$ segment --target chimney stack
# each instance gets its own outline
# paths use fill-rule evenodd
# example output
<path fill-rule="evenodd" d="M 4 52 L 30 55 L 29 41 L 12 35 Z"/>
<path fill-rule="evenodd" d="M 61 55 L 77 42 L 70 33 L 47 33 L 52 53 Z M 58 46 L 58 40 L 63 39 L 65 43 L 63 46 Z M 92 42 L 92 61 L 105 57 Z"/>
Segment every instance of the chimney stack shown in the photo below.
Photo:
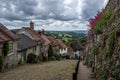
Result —
<path fill-rule="evenodd" d="M 42 30 L 42 34 L 46 35 L 45 34 L 45 32 L 43 28 Z"/>
<path fill-rule="evenodd" d="M 30 21 L 30 28 L 34 30 L 34 22 Z"/>
<path fill-rule="evenodd" d="M 41 35 L 42 35 L 42 31 L 40 30 L 37 32 Z"/>

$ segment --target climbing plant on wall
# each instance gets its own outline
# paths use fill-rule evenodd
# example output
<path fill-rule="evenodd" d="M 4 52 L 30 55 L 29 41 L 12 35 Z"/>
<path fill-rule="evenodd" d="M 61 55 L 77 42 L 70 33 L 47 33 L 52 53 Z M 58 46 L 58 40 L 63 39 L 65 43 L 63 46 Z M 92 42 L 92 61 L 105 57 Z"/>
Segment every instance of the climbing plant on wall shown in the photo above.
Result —
<path fill-rule="evenodd" d="M 94 45 L 91 51 L 91 53 L 97 55 L 97 54 L 99 50 L 100 44 L 95 44 L 97 45 Z"/>
<path fill-rule="evenodd" d="M 9 41 L 5 43 L 4 42 L 3 48 L 3 52 L 5 58 L 9 52 L 9 43 L 10 45 Z"/>
<path fill-rule="evenodd" d="M 111 18 L 112 12 L 111 14 L 111 10 L 106 11 L 104 14 L 102 14 L 101 18 L 97 21 L 95 26 L 93 30 L 93 33 L 97 35 L 102 33 L 105 26 L 107 25 Z"/>

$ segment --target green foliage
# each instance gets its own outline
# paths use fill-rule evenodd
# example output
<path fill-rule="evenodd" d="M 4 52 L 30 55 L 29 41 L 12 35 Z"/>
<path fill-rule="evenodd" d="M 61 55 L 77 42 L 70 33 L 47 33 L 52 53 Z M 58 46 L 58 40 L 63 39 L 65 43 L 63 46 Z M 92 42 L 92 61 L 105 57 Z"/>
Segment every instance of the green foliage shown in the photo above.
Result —
<path fill-rule="evenodd" d="M 47 56 L 43 56 L 43 61 L 48 61 L 48 57 Z"/>
<path fill-rule="evenodd" d="M 113 61 L 112 60 L 108 58 L 106 61 L 106 65 L 107 69 L 110 69 L 111 65 L 112 67 Z"/>
<path fill-rule="evenodd" d="M 48 51 L 48 60 L 54 60 L 52 61 L 56 60 L 60 60 L 61 56 L 59 54 L 55 54 L 53 51 L 53 49 L 52 45 L 50 45 Z"/>
<path fill-rule="evenodd" d="M 70 59 L 70 55 L 68 54 L 64 57 L 66 57 L 66 59 Z"/>
<path fill-rule="evenodd" d="M 83 46 L 87 43 L 87 39 L 85 38 L 81 38 L 80 40 L 80 44 Z"/>
<path fill-rule="evenodd" d="M 7 42 L 5 44 L 4 42 L 3 49 L 4 57 L 6 57 L 9 52 L 9 44 L 11 43 Z"/>
<path fill-rule="evenodd" d="M 23 63 L 22 58 L 20 58 L 20 60 L 18 62 L 19 65 L 22 65 Z"/>
<path fill-rule="evenodd" d="M 0 57 L 0 71 L 1 71 L 3 64 L 3 59 L 1 55 Z"/>
<path fill-rule="evenodd" d="M 109 48 L 108 50 L 104 50 L 103 53 L 105 57 L 105 59 L 109 58 L 112 54 L 110 53 Z"/>
<path fill-rule="evenodd" d="M 95 72 L 96 76 L 96 80 L 107 80 L 108 76 L 108 70 L 100 68 L 100 69 L 97 70 L 97 72 Z"/>
<path fill-rule="evenodd" d="M 120 24 L 116 29 L 116 36 L 120 36 Z"/>
<path fill-rule="evenodd" d="M 27 62 L 30 63 L 36 63 L 37 61 L 37 55 L 33 53 L 29 53 L 31 54 L 28 54 L 27 58 Z"/>
<path fill-rule="evenodd" d="M 49 59 L 51 61 L 55 61 L 56 60 L 55 56 L 50 56 Z"/>
<path fill-rule="evenodd" d="M 120 75 L 120 68 L 115 68 L 113 69 L 112 70 L 112 74 L 114 75 L 118 75 L 116 76 Z"/>
<path fill-rule="evenodd" d="M 58 54 L 54 54 L 53 56 L 57 59 L 55 60 L 60 60 L 61 58 L 62 57 Z"/>
<path fill-rule="evenodd" d="M 107 70 L 103 70 L 105 71 L 101 71 L 100 76 L 99 74 L 98 80 L 107 80 L 108 73 Z"/>
<path fill-rule="evenodd" d="M 54 54 L 52 45 L 50 45 L 48 51 L 48 57 L 50 57 Z"/>
<path fill-rule="evenodd" d="M 94 34 L 99 35 L 97 34 L 102 34 L 103 29 L 102 28 L 100 24 L 97 24 L 94 29 L 93 32 Z"/>
<path fill-rule="evenodd" d="M 53 59 L 53 61 L 58 60 L 58 62 L 61 58 L 62 57 L 58 54 L 53 54 L 52 56 L 48 57 L 49 58 L 47 59 L 52 61 Z"/>
<path fill-rule="evenodd" d="M 113 30 L 109 35 L 109 53 L 112 57 L 114 47 L 114 43 L 116 34 L 116 30 Z"/>
<path fill-rule="evenodd" d="M 100 45 L 99 44 L 95 44 L 97 45 L 94 45 L 91 51 L 91 53 L 97 55 L 97 54 L 99 50 Z"/>
<path fill-rule="evenodd" d="M 102 33 L 103 32 L 103 28 L 107 25 L 111 18 L 111 14 L 112 16 L 111 10 L 109 10 L 105 12 L 102 16 L 100 20 L 100 22 L 99 20 L 93 30 L 93 33 L 97 35 Z"/>

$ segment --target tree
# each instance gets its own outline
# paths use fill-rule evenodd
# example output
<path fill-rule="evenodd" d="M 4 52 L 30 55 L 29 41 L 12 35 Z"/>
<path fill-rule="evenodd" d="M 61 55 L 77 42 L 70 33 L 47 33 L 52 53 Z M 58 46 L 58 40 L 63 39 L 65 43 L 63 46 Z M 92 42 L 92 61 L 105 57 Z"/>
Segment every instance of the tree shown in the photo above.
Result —
<path fill-rule="evenodd" d="M 48 51 L 48 57 L 49 57 L 53 56 L 54 52 L 53 54 L 53 49 L 52 45 L 50 45 Z"/>

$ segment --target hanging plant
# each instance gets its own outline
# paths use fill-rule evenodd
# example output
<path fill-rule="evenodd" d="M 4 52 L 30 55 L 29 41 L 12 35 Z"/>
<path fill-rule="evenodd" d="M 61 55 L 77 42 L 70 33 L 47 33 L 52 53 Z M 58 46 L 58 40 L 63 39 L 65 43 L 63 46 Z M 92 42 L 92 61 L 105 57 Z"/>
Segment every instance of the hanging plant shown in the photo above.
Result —
<path fill-rule="evenodd" d="M 3 52 L 5 58 L 9 52 L 9 42 L 5 42 L 7 43 L 4 43 L 3 48 Z"/>

